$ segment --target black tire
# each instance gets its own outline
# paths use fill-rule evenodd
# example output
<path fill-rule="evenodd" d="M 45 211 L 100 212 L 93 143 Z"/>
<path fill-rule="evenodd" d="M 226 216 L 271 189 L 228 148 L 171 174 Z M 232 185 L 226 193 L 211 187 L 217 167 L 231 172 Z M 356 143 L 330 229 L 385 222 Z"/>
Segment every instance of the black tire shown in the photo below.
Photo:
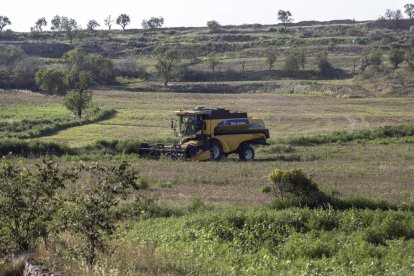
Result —
<path fill-rule="evenodd" d="M 211 160 L 215 161 L 219 161 L 222 159 L 223 155 L 223 148 L 220 142 L 216 140 L 214 140 L 210 142 L 210 146 Z"/>
<path fill-rule="evenodd" d="M 147 149 L 149 148 L 149 144 L 145 143 L 141 143 L 138 150 L 138 155 L 141 157 L 148 155 L 146 154 L 147 152 L 141 149 Z"/>
<path fill-rule="evenodd" d="M 253 160 L 255 155 L 254 148 L 251 146 L 247 144 L 243 144 L 245 145 L 241 145 L 239 151 L 239 156 L 240 160 L 245 161 L 249 161 Z"/>

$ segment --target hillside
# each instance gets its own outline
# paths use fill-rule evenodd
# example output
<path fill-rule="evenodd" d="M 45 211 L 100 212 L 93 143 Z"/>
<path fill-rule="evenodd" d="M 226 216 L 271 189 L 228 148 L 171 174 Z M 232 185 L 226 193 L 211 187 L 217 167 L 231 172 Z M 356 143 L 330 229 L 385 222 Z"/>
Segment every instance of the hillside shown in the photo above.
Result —
<path fill-rule="evenodd" d="M 339 21 L 327 22 L 303 22 L 289 25 L 286 29 L 279 25 L 261 25 L 223 26 L 213 31 L 206 28 L 166 28 L 153 30 L 99 31 L 80 31 L 76 33 L 72 44 L 63 33 L 53 32 L 29 33 L 19 33 L 5 32 L 0 37 L 0 48 L 4 50 L 11 45 L 19 46 L 31 61 L 31 66 L 35 67 L 32 71 L 45 66 L 62 66 L 62 55 L 77 46 L 87 53 L 100 54 L 113 60 L 116 71 L 118 88 L 140 91 L 159 90 L 163 87 L 152 87 L 159 78 L 155 68 L 156 58 L 170 49 L 179 49 L 181 57 L 180 67 L 173 77 L 174 85 L 167 91 L 186 92 L 240 92 L 263 91 L 287 91 L 304 92 L 313 88 L 313 83 L 302 82 L 307 80 L 336 79 L 340 80 L 351 79 L 359 75 L 362 57 L 375 49 L 382 51 L 385 65 L 387 66 L 387 52 L 393 48 L 409 49 L 414 43 L 414 35 L 409 28 L 414 25 L 414 20 L 401 20 L 397 22 L 387 20 L 367 22 Z M 335 84 L 327 85 L 320 90 L 361 96 L 378 95 L 378 90 L 384 90 L 384 93 L 396 92 L 385 83 L 382 88 L 374 87 L 370 83 L 341 81 Z M 329 61 L 335 69 L 331 74 L 319 74 L 316 62 L 317 54 L 327 52 Z M 305 59 L 300 68 L 292 70 L 286 68 L 286 57 L 293 51 L 301 51 Z M 276 61 L 270 71 L 266 61 L 266 54 L 270 48 L 276 56 Z M 276 82 L 281 79 L 296 80 L 293 85 L 286 85 Z M 223 83 L 222 87 L 217 87 L 217 82 L 233 82 L 233 84 Z M 12 83 L 8 87 L 26 88 Z M 216 63 L 214 70 L 211 66 L 211 59 Z M 195 88 L 191 83 L 200 83 Z M 6 83 L 3 88 L 8 88 Z"/>

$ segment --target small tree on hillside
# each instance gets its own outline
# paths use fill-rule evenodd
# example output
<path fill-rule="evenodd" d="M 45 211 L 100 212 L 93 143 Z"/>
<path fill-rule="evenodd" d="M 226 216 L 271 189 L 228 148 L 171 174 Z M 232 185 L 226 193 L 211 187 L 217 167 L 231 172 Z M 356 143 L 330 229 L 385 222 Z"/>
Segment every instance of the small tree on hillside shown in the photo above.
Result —
<path fill-rule="evenodd" d="M 87 28 L 89 31 L 93 31 L 98 27 L 101 25 L 95 20 L 89 20 L 87 24 Z"/>
<path fill-rule="evenodd" d="M 275 49 L 271 48 L 267 48 L 265 51 L 265 61 L 268 66 L 269 70 L 273 70 L 272 69 L 277 59 L 277 55 Z"/>
<path fill-rule="evenodd" d="M 398 68 L 399 64 L 403 62 L 404 60 L 405 54 L 404 50 L 395 48 L 394 48 L 392 49 L 391 49 L 388 55 L 389 61 L 393 66 L 394 68 Z"/>
<path fill-rule="evenodd" d="M 63 30 L 66 34 L 67 37 L 70 41 L 71 44 L 75 35 L 79 28 L 77 23 L 75 19 L 68 18 L 66 17 L 62 17 L 61 20 L 61 30 Z"/>
<path fill-rule="evenodd" d="M 143 20 L 142 23 L 142 27 L 145 29 L 154 30 L 158 28 L 161 28 L 164 24 L 164 18 L 162 17 L 152 17 L 148 20 Z"/>
<path fill-rule="evenodd" d="M 220 64 L 220 62 L 216 55 L 212 54 L 210 54 L 207 58 L 207 63 L 209 67 L 210 67 L 213 72 L 214 72 L 216 67 Z"/>
<path fill-rule="evenodd" d="M 71 92 L 65 97 L 64 101 L 64 105 L 77 116 L 81 118 L 84 111 L 90 104 L 92 99 L 92 92 L 88 90 L 92 82 L 92 76 L 90 72 L 86 71 L 80 71 L 79 74 L 72 74 L 68 77 L 71 79 L 67 82 L 74 86 L 75 90 Z"/>
<path fill-rule="evenodd" d="M 407 52 L 405 58 L 406 56 L 406 61 L 410 68 L 413 69 L 414 69 L 414 49 L 411 49 L 411 50 Z"/>
<path fill-rule="evenodd" d="M 2 32 L 5 26 L 6 27 L 7 25 L 11 25 L 12 24 L 9 18 L 5 16 L 0 16 L 0 32 Z"/>
<path fill-rule="evenodd" d="M 57 69 L 49 68 L 45 68 L 40 70 L 36 72 L 35 78 L 36 84 L 41 90 L 46 91 L 51 95 L 57 95 L 65 93 L 67 87 L 65 81 L 67 72 Z"/>
<path fill-rule="evenodd" d="M 404 4 L 405 12 L 410 19 L 414 18 L 414 4 L 411 4 L 409 3 L 405 5 Z"/>
<path fill-rule="evenodd" d="M 46 17 L 41 17 L 43 18 L 39 18 L 35 23 L 35 26 L 37 30 L 41 32 L 43 31 L 42 28 L 46 26 L 47 26 L 47 22 L 45 18 Z"/>
<path fill-rule="evenodd" d="M 292 51 L 290 52 L 289 52 L 285 59 L 285 63 L 284 68 L 286 71 L 296 71 L 299 69 L 301 62 L 299 53 L 296 51 Z"/>
<path fill-rule="evenodd" d="M 157 60 L 156 69 L 158 73 L 164 80 L 164 85 L 167 86 L 169 81 L 171 80 L 173 73 L 178 63 L 180 62 L 181 58 L 181 54 L 176 50 L 168 50 L 163 54 L 159 56 Z"/>
<path fill-rule="evenodd" d="M 328 77 L 331 77 L 334 73 L 334 68 L 332 64 L 330 62 L 328 58 L 328 54 L 325 52 L 321 52 L 323 53 L 318 53 L 316 56 L 316 64 L 319 70 L 320 75 Z"/>
<path fill-rule="evenodd" d="M 111 30 L 112 25 L 114 21 L 111 17 L 111 15 L 108 15 L 104 20 L 104 25 L 108 27 L 108 30 Z"/>
<path fill-rule="evenodd" d="M 245 71 L 246 62 L 247 61 L 243 59 L 239 61 L 239 63 L 242 69 L 242 71 Z"/>
<path fill-rule="evenodd" d="M 286 10 L 287 11 L 281 10 L 279 10 L 277 16 L 279 21 L 281 21 L 285 29 L 287 28 L 287 24 L 292 22 L 294 20 L 291 17 L 292 15 L 290 11 Z"/>
<path fill-rule="evenodd" d="M 116 24 L 117 24 L 121 26 L 123 30 L 125 30 L 126 26 L 130 24 L 131 20 L 129 16 L 130 15 L 125 14 L 121 14 L 121 16 L 120 14 L 116 20 Z"/>
<path fill-rule="evenodd" d="M 374 51 L 370 51 L 369 53 L 362 56 L 361 59 L 360 64 L 361 62 L 360 69 L 362 71 L 364 71 L 369 65 L 377 71 L 380 71 L 383 64 L 383 53 L 379 50 L 372 50 Z"/>
<path fill-rule="evenodd" d="M 218 32 L 221 26 L 218 21 L 214 20 L 212 20 L 207 22 L 207 26 L 211 33 L 212 32 Z"/>

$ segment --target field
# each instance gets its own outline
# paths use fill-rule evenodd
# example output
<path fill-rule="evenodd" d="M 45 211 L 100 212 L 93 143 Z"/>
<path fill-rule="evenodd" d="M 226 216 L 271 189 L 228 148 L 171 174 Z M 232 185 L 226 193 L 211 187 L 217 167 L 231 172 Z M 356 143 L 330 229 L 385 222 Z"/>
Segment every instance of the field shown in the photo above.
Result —
<path fill-rule="evenodd" d="M 13 65 L 0 63 L 0 133 L 0 154 L 3 154 L 0 169 L 0 220 L 0 274 L 18 270 L 14 253 L 30 251 L 32 260 L 46 265 L 53 270 L 67 271 L 73 275 L 180 275 L 184 274 L 255 275 L 414 275 L 414 223 L 412 213 L 414 209 L 414 107 L 412 72 L 408 63 L 392 69 L 387 54 L 397 41 L 400 48 L 410 49 L 412 33 L 408 31 L 411 20 L 405 20 L 399 29 L 389 22 L 348 23 L 304 26 L 294 24 L 284 31 L 280 26 L 247 25 L 222 27 L 217 33 L 204 28 L 175 28 L 146 31 L 141 30 L 84 32 L 70 45 L 63 33 L 43 32 L 34 34 L 6 32 L 0 39 L 1 50 L 13 45 L 24 50 L 23 59 Z M 270 131 L 269 146 L 256 146 L 255 161 L 242 163 L 235 154 L 218 162 L 174 161 L 167 157 L 156 160 L 140 158 L 136 154 L 138 145 L 143 142 L 173 143 L 179 141 L 169 126 L 175 111 L 199 106 L 245 111 L 251 116 L 263 119 Z M 47 95 L 36 88 L 7 83 L 4 73 L 25 62 L 49 68 L 63 68 L 67 66 L 62 55 L 77 46 L 88 54 L 101 54 L 113 62 L 116 75 L 111 83 L 97 83 L 92 87 L 93 103 L 80 120 L 64 107 L 62 95 Z M 8 214 L 31 206 L 30 198 L 41 201 L 49 191 L 27 193 L 29 189 L 48 187 L 61 176 L 65 185 L 58 188 L 53 203 L 47 202 L 37 215 L 47 222 L 34 220 L 35 230 L 22 237 L 34 237 L 30 246 L 13 239 L 18 231 L 9 231 Z M 298 168 L 318 187 L 316 205 L 312 193 L 284 197 L 268 177 L 273 170 L 293 171 Z M 155 68 L 156 56 L 174 47 L 180 47 L 183 54 L 178 74 L 166 87 L 160 81 Z M 372 76 L 364 77 L 359 68 L 362 55 L 378 49 L 382 51 L 382 68 Z M 306 52 L 306 65 L 293 72 L 284 68 L 287 54 L 294 48 Z M 317 54 L 325 50 L 337 75 L 323 76 L 318 72 Z M 278 56 L 273 70 L 268 69 L 264 53 L 270 46 L 275 48 Z M 10 191 L 21 203 L 8 210 L 5 194 Z M 118 184 L 128 180 L 133 184 L 125 195 Z M 207 61 L 212 55 L 220 60 L 214 71 Z M 86 245 L 92 239 L 98 255 L 91 254 Z M 132 180 L 122 168 L 127 168 L 136 173 Z M 41 164 L 46 157 L 52 165 L 45 169 Z M 29 209 L 22 219 L 31 218 L 33 209 Z M 6 179 L 18 171 L 12 182 Z M 402 73 L 405 83 L 396 79 Z M 115 184 L 108 190 L 104 183 Z M 79 215 L 81 211 L 97 213 Z M 54 176 L 54 165 L 60 172 Z"/>

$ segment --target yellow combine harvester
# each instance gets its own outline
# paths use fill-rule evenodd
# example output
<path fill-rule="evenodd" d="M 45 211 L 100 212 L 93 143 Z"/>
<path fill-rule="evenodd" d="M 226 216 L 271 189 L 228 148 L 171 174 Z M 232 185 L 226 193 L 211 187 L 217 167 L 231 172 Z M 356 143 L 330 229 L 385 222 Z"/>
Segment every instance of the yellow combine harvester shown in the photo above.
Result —
<path fill-rule="evenodd" d="M 176 111 L 177 119 L 171 122 L 171 128 L 174 129 L 176 136 L 181 137 L 180 143 L 168 146 L 161 144 L 150 145 L 145 143 L 141 144 L 139 150 L 139 155 L 157 158 L 161 155 L 170 156 L 174 159 L 180 158 L 185 159 L 193 159 L 201 161 L 208 160 L 218 161 L 232 153 L 238 154 L 240 159 L 245 161 L 252 160 L 255 154 L 252 145 L 267 145 L 266 141 L 269 137 L 269 130 L 265 128 L 264 120 L 248 117 L 246 112 L 231 112 L 227 109 L 215 109 L 200 107 L 193 109 Z"/>

